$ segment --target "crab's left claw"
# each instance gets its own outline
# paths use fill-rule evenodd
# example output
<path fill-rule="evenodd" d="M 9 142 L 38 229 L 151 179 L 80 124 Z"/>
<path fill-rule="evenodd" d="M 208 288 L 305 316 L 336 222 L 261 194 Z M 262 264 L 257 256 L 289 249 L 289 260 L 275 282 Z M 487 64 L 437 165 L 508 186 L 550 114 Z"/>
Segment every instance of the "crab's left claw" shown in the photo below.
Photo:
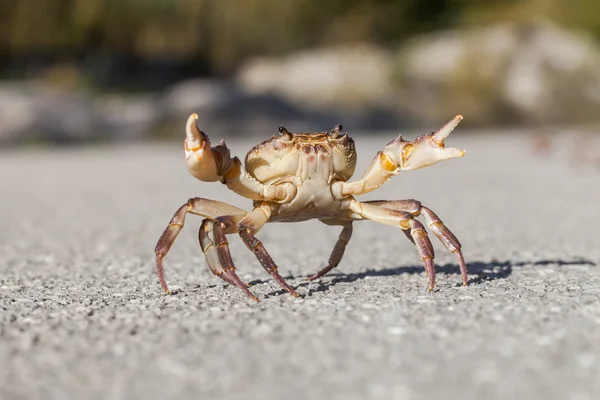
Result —
<path fill-rule="evenodd" d="M 196 122 L 198 116 L 194 113 L 188 119 L 186 125 L 186 138 L 184 142 L 185 158 L 186 164 L 188 169 L 191 174 L 201 181 L 212 182 L 222 179 L 223 172 L 230 165 L 230 153 L 223 140 L 216 146 L 212 148 L 208 136 L 197 127 Z"/>
<path fill-rule="evenodd" d="M 401 160 L 398 160 L 400 165 L 400 170 L 413 170 L 426 167 L 441 161 L 464 156 L 466 152 L 463 150 L 445 147 L 444 141 L 464 117 L 458 115 L 441 127 L 438 131 L 423 135 L 417 138 L 414 143 L 402 141 L 401 156 Z"/>

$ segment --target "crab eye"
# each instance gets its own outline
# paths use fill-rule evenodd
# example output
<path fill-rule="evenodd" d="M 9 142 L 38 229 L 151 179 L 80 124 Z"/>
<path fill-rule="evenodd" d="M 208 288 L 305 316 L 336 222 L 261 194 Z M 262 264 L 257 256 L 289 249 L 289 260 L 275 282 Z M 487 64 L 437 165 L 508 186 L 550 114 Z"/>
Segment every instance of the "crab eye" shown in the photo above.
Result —
<path fill-rule="evenodd" d="M 292 140 L 292 135 L 284 126 L 280 126 L 278 129 L 279 133 L 280 133 L 283 140 L 287 140 L 288 141 Z"/>
<path fill-rule="evenodd" d="M 330 134 L 331 138 L 336 139 L 338 138 L 340 134 L 343 129 L 343 127 L 341 124 L 337 124 L 330 132 Z"/>

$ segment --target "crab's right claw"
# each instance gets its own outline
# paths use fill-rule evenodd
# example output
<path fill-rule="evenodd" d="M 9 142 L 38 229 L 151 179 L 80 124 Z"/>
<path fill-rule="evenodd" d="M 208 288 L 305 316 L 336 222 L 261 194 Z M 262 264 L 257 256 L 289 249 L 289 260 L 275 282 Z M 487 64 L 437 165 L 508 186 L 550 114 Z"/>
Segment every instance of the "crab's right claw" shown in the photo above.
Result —
<path fill-rule="evenodd" d="M 412 170 L 426 167 L 441 161 L 464 156 L 466 151 L 454 148 L 446 148 L 444 142 L 447 137 L 454 129 L 463 118 L 461 115 L 457 115 L 436 132 L 420 136 L 416 139 L 414 143 L 406 143 L 402 149 L 402 153 L 401 170 Z"/>
<path fill-rule="evenodd" d="M 222 177 L 222 172 L 226 164 L 230 159 L 230 153 L 224 142 L 219 143 L 218 145 L 212 148 L 208 136 L 197 127 L 196 122 L 198 115 L 194 113 L 188 119 L 186 125 L 186 138 L 184 142 L 185 156 L 186 165 L 190 173 L 199 180 L 209 182 L 219 181 Z"/>

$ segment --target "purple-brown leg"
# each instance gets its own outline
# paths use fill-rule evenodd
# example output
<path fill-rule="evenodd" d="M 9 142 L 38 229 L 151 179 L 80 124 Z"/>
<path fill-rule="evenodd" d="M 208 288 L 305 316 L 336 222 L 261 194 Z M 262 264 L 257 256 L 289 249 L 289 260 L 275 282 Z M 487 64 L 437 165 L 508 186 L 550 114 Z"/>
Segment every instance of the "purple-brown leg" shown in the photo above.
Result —
<path fill-rule="evenodd" d="M 339 265 L 345 251 L 347 245 L 351 237 L 353 229 L 352 225 L 352 221 L 347 221 L 343 223 L 343 227 L 344 226 L 342 230 L 331 254 L 327 266 L 313 275 L 308 278 L 309 282 L 318 279 L 326 274 Z"/>
<path fill-rule="evenodd" d="M 220 202 L 212 200 L 200 198 L 191 198 L 175 212 L 168 225 L 163 232 L 159 239 L 155 249 L 157 272 L 161 286 L 166 293 L 170 294 L 164 275 L 163 259 L 166 255 L 185 223 L 186 214 L 189 213 L 200 215 L 206 218 L 213 219 L 225 215 L 233 215 L 240 219 L 247 213 L 245 211 L 233 206 Z"/>
<path fill-rule="evenodd" d="M 382 207 L 378 204 L 368 203 L 362 203 L 355 200 L 350 204 L 350 210 L 354 213 L 358 215 L 357 219 L 365 218 L 377 222 L 388 225 L 399 227 L 403 230 L 410 232 L 410 237 L 415 245 L 423 261 L 428 278 L 429 284 L 429 291 L 433 290 L 435 286 L 435 281 L 434 250 L 430 240 L 424 227 L 419 221 L 415 220 L 411 213 Z"/>
<path fill-rule="evenodd" d="M 270 206 L 266 203 L 263 203 L 256 208 L 242 219 L 239 224 L 239 235 L 248 248 L 253 252 L 263 267 L 275 280 L 278 284 L 295 297 L 301 297 L 284 279 L 278 272 L 278 268 L 260 240 L 254 235 L 260 228 L 266 224 L 271 214 Z"/>
<path fill-rule="evenodd" d="M 158 276 L 161 286 L 166 293 L 170 294 L 164 275 L 164 268 L 162 260 L 169 250 L 184 225 L 188 205 L 186 203 L 177 210 L 159 239 L 155 249 L 157 270 Z"/>
<path fill-rule="evenodd" d="M 225 224 L 219 221 L 205 219 L 199 231 L 199 241 L 210 269 L 213 274 L 234 286 L 240 288 L 251 300 L 259 301 L 253 293 L 249 290 L 247 285 L 239 278 L 235 272 L 235 267 L 232 260 L 227 239 L 224 232 Z M 211 240 L 211 233 L 213 238 L 215 240 Z"/>
<path fill-rule="evenodd" d="M 440 218 L 430 209 L 424 206 L 417 200 L 399 200 L 395 201 L 367 201 L 366 203 L 379 206 L 386 209 L 408 212 L 415 217 L 422 214 L 425 218 L 428 226 L 447 249 L 456 256 L 460 269 L 463 285 L 467 286 L 468 280 L 468 272 L 462 251 L 462 247 L 459 241 L 453 233 L 448 229 Z"/>
<path fill-rule="evenodd" d="M 464 257 L 461 248 L 462 247 L 459 241 L 453 233 L 446 227 L 442 221 L 433 211 L 428 208 L 423 206 L 422 209 L 422 213 L 425 217 L 429 228 L 433 232 L 449 251 L 456 255 L 458 262 L 462 277 L 462 282 L 465 287 L 468 282 L 468 273 Z"/>
<path fill-rule="evenodd" d="M 414 219 L 409 220 L 410 228 L 410 234 L 424 263 L 425 268 L 429 281 L 429 289 L 430 293 L 434 289 L 436 277 L 434 261 L 434 250 L 431 242 L 423 225 L 418 221 Z"/>

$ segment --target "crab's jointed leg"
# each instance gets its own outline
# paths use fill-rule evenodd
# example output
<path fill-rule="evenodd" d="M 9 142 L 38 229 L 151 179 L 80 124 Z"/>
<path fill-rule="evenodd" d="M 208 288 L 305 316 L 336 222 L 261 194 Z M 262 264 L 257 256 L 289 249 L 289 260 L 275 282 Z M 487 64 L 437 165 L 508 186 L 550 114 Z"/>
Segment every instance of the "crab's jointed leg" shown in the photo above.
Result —
<path fill-rule="evenodd" d="M 247 214 L 239 223 L 239 235 L 248 248 L 253 252 L 263 267 L 275 280 L 278 284 L 295 297 L 301 297 L 284 279 L 278 272 L 278 268 L 260 240 L 256 238 L 255 234 L 267 223 L 271 215 L 271 207 L 269 203 L 259 203 L 254 210 Z"/>
<path fill-rule="evenodd" d="M 344 254 L 347 245 L 351 237 L 353 230 L 352 221 L 341 221 L 337 223 L 343 226 L 342 232 L 340 234 L 332 252 L 329 259 L 328 264 L 326 267 L 309 277 L 308 280 L 312 281 L 320 278 L 338 266 Z M 333 225 L 333 223 L 322 221 L 328 224 Z"/>
<path fill-rule="evenodd" d="M 416 200 L 409 199 L 405 200 L 374 200 L 361 202 L 364 204 L 370 204 L 378 206 L 389 209 L 400 211 L 407 212 L 416 217 L 420 215 L 422 207 L 421 202 Z"/>
<path fill-rule="evenodd" d="M 342 199 L 348 196 L 367 193 L 379 187 L 388 181 L 392 176 L 396 175 L 402 170 L 412 170 L 427 167 L 440 161 L 463 156 L 465 151 L 453 148 L 445 148 L 444 140 L 458 124 L 462 120 L 462 116 L 458 115 L 437 131 L 424 135 L 419 136 L 414 142 L 408 142 L 403 140 L 401 135 L 387 145 L 383 150 L 378 153 L 363 175 L 360 180 L 352 182 L 337 182 L 332 185 L 332 191 L 336 199 Z"/>
<path fill-rule="evenodd" d="M 184 142 L 186 166 L 191 174 L 199 180 L 209 182 L 220 181 L 233 191 L 242 196 L 254 200 L 279 201 L 286 201 L 295 195 L 297 189 L 291 184 L 274 186 L 270 185 L 265 186 L 250 175 L 245 169 L 238 157 L 231 158 L 229 150 L 223 140 L 213 148 L 207 135 L 196 126 L 197 114 L 192 114 L 188 119 L 186 125 L 186 138 Z"/>
<path fill-rule="evenodd" d="M 170 293 L 164 275 L 163 259 L 169 250 L 184 225 L 186 214 L 189 213 L 202 216 L 211 220 L 213 220 L 221 216 L 230 216 L 234 222 L 242 219 L 247 213 L 243 210 L 233 206 L 220 202 L 212 200 L 200 198 L 190 198 L 188 202 L 180 207 L 175 213 L 159 239 L 155 249 L 157 270 L 159 280 L 163 289 L 166 293 Z M 211 269 L 216 265 L 209 262 Z"/>
<path fill-rule="evenodd" d="M 461 250 L 462 246 L 460 242 L 456 237 L 437 215 L 430 209 L 424 206 L 417 200 L 398 200 L 396 201 L 372 201 L 362 202 L 369 204 L 376 205 L 386 209 L 408 212 L 414 217 L 421 215 L 425 216 L 426 222 L 429 228 L 449 251 L 456 256 L 459 266 L 462 278 L 462 283 L 466 286 L 468 282 L 468 273 L 465 260 Z"/>
<path fill-rule="evenodd" d="M 429 291 L 433 290 L 435 286 L 434 250 L 424 226 L 418 221 L 414 219 L 410 213 L 401 211 L 382 208 L 372 204 L 362 203 L 355 200 L 350 203 L 350 210 L 353 212 L 356 219 L 367 219 L 384 224 L 399 227 L 404 230 L 408 230 L 423 261 L 425 269 L 429 279 Z"/>
<path fill-rule="evenodd" d="M 234 226 L 238 225 L 236 220 L 240 220 L 242 216 L 226 216 L 220 217 L 218 221 L 207 219 L 203 220 L 199 233 L 199 241 L 206 258 L 209 267 L 213 274 L 234 286 L 240 288 L 247 296 L 256 301 L 259 301 L 254 294 L 249 290 L 247 285 L 237 276 L 229 248 L 228 242 L 225 236 L 226 229 L 232 225 L 221 222 L 221 220 L 226 219 L 231 220 Z"/>
<path fill-rule="evenodd" d="M 459 241 L 453 233 L 448 229 L 440 218 L 431 210 L 423 206 L 422 209 L 422 213 L 425 217 L 428 227 L 451 253 L 455 254 L 458 262 L 461 273 L 463 286 L 466 286 L 468 282 L 468 273 L 466 263 L 461 248 L 462 247 Z"/>

